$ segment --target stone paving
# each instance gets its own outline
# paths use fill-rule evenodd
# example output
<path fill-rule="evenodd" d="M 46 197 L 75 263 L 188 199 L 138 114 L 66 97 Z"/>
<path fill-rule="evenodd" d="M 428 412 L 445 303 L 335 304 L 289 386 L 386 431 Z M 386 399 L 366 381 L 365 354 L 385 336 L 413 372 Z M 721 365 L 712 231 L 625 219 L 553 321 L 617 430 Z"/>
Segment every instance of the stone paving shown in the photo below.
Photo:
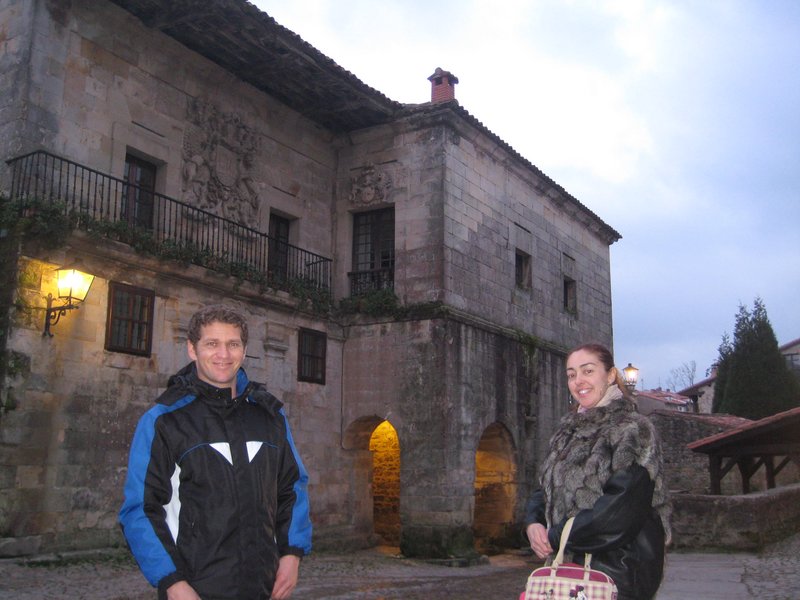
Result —
<path fill-rule="evenodd" d="M 494 557 L 486 564 L 464 568 L 447 567 L 399 557 L 389 547 L 340 554 L 316 553 L 302 561 L 300 582 L 293 597 L 297 599 L 364 600 L 482 599 L 491 598 L 516 600 L 523 589 L 529 571 L 540 564 L 524 553 L 512 553 Z M 656 600 L 750 600 L 798 600 L 800 596 L 800 533 L 757 554 L 743 553 L 672 553 L 668 555 L 667 574 Z M 115 550 L 102 554 L 84 554 L 50 562 L 44 557 L 29 561 L 0 560 L 0 600 L 154 600 L 155 595 L 124 551 Z"/>

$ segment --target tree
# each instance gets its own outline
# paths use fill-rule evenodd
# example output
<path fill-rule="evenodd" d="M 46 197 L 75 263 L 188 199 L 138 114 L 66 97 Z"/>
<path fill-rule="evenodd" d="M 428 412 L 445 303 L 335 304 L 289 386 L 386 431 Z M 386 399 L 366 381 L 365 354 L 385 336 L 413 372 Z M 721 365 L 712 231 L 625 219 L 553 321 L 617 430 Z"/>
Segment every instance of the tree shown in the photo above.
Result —
<path fill-rule="evenodd" d="M 733 346 L 727 333 L 724 333 L 718 351 L 719 353 L 718 358 L 713 367 L 716 372 L 716 377 L 714 387 L 714 393 L 712 405 L 712 412 L 723 412 L 720 407 L 721 401 L 724 395 L 724 392 L 727 386 L 728 376 L 728 367 L 731 355 L 733 350 Z"/>
<path fill-rule="evenodd" d="M 679 391 L 692 386 L 694 383 L 696 372 L 696 362 L 693 360 L 684 363 L 680 366 L 671 370 L 666 383 L 668 389 L 675 391 Z"/>
<path fill-rule="evenodd" d="M 715 384 L 713 410 L 752 419 L 758 419 L 800 406 L 800 385 L 792 375 L 779 348 L 763 302 L 760 298 L 756 298 L 751 312 L 741 304 L 736 317 L 732 344 L 724 335 L 717 364 L 717 376 Z"/>

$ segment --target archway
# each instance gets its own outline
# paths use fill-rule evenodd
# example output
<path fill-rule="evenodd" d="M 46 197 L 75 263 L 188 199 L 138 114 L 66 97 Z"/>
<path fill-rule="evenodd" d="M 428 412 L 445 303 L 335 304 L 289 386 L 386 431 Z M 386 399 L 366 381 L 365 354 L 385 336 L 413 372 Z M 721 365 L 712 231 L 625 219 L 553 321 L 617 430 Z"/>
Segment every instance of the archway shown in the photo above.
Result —
<path fill-rule="evenodd" d="M 484 432 L 479 442 L 475 458 L 475 497 L 473 523 L 476 549 L 487 554 L 497 553 L 503 548 L 514 547 L 516 541 L 513 529 L 513 513 L 517 483 L 513 441 L 507 429 L 501 423 L 492 423 Z"/>
<path fill-rule="evenodd" d="M 400 546 L 400 445 L 396 430 L 389 421 L 384 421 L 373 430 L 368 447 L 373 456 L 373 471 L 372 480 L 373 502 L 373 523 L 375 533 L 380 536 L 385 545 Z"/>

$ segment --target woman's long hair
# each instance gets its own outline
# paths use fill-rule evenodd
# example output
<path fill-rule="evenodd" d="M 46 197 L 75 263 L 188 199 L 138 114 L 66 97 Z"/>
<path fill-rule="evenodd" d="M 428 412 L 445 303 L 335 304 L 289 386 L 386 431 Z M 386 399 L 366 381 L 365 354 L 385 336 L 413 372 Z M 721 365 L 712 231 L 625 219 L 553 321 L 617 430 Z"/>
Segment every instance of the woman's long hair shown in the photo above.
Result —
<path fill-rule="evenodd" d="M 602 344 L 594 342 L 590 342 L 578 346 L 570 350 L 566 357 L 566 361 L 574 353 L 578 351 L 585 351 L 595 355 L 608 372 L 615 368 L 615 383 L 625 397 L 632 399 L 627 387 L 622 377 L 621 370 L 615 367 L 613 356 L 608 348 Z"/>

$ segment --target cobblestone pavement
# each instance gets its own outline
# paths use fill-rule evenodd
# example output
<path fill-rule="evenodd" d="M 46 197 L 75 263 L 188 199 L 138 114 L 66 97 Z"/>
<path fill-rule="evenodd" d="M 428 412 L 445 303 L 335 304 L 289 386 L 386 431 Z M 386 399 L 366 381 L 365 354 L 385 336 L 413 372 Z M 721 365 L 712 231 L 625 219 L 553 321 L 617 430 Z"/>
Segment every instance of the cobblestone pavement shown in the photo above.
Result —
<path fill-rule="evenodd" d="M 386 548 L 339 554 L 317 553 L 302 561 L 300 582 L 293 597 L 297 599 L 363 600 L 499 599 L 516 600 L 523 589 L 528 574 L 537 564 L 530 555 L 515 553 L 492 557 L 488 564 L 463 568 L 447 567 L 399 557 Z M 656 600 L 740 600 L 797 600 L 800 596 L 800 533 L 757 554 L 691 553 L 671 553 L 668 557 L 666 578 Z M 104 554 L 84 555 L 49 562 L 40 558 L 35 561 L 0 560 L 0 600 L 153 600 L 155 595 L 124 551 L 115 550 Z"/>

